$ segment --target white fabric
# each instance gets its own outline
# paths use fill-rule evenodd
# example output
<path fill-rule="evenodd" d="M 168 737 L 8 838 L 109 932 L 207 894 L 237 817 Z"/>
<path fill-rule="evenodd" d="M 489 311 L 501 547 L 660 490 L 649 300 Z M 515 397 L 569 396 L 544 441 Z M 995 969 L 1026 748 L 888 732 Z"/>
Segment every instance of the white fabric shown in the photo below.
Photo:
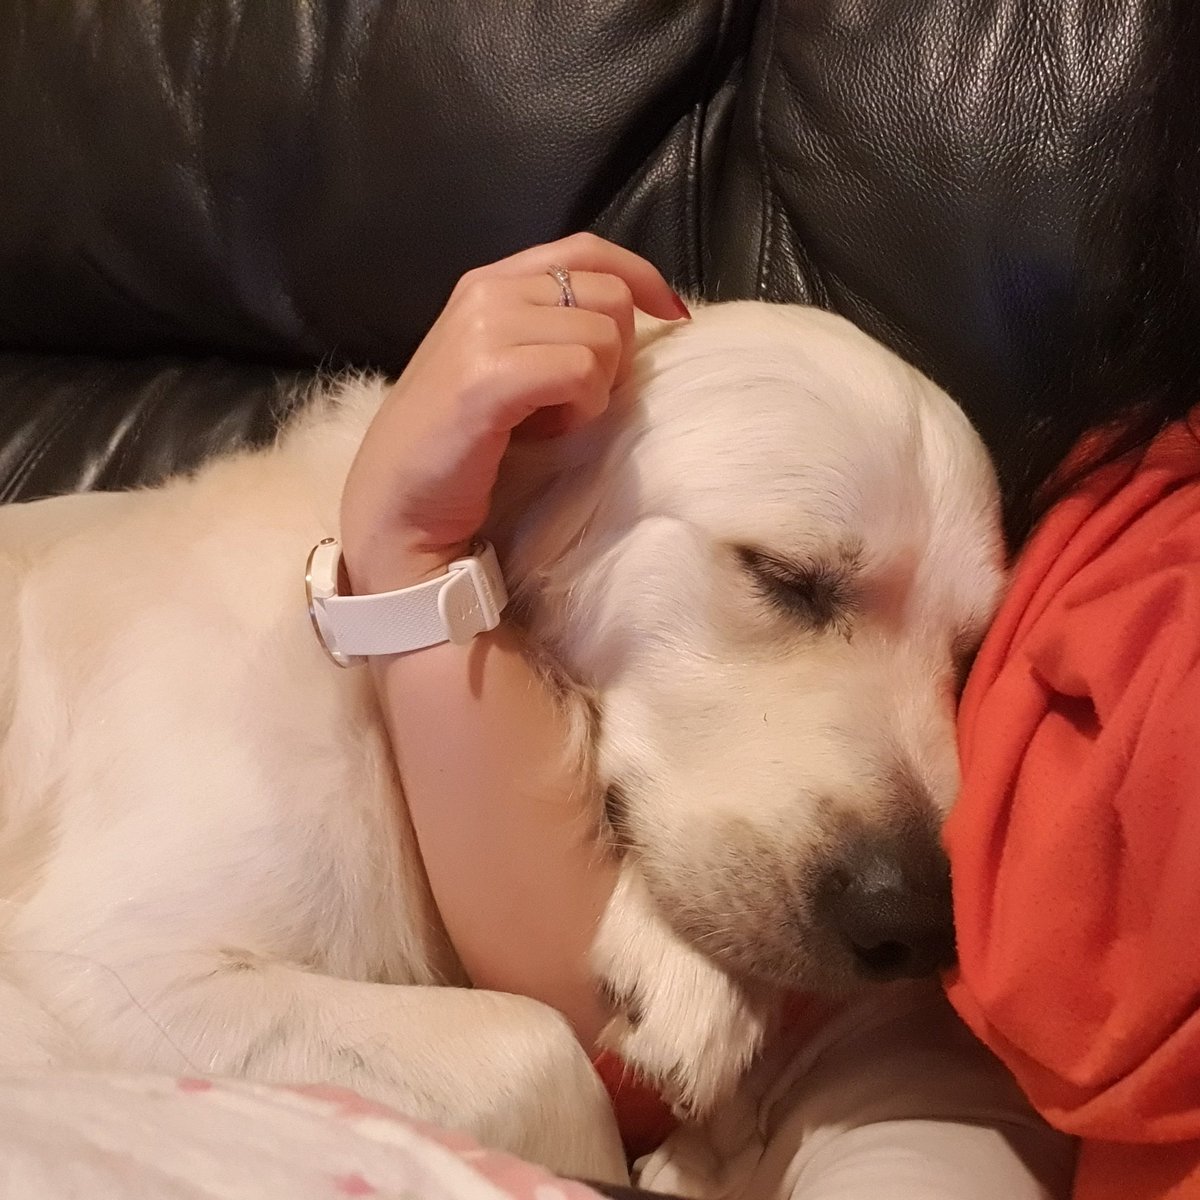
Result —
<path fill-rule="evenodd" d="M 956 1019 L 940 996 L 917 991 L 846 1011 L 813 1036 L 777 1047 L 757 1068 L 738 1102 L 724 1106 L 711 1121 L 679 1129 L 660 1149 L 640 1162 L 636 1181 L 641 1187 L 707 1200 L 1065 1200 L 1069 1195 L 1074 1156 L 1073 1142 L 1049 1129 L 1033 1115 L 1007 1074 Z"/>

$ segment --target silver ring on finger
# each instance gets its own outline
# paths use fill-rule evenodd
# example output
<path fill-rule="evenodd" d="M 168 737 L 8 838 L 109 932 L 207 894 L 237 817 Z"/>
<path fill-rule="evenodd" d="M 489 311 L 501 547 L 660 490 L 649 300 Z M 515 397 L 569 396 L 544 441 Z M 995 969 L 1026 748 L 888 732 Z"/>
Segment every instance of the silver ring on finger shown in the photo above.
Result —
<path fill-rule="evenodd" d="M 551 265 L 545 272 L 552 277 L 558 285 L 560 290 L 560 296 L 557 304 L 561 307 L 577 307 L 577 301 L 571 283 L 568 269 L 560 265 Z"/>

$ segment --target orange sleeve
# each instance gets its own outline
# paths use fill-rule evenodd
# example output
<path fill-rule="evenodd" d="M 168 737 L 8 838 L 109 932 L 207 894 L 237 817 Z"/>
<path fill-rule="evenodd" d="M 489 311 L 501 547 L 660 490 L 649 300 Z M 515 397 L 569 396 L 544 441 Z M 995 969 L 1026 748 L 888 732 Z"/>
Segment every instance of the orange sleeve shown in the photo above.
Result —
<path fill-rule="evenodd" d="M 1109 468 L 1051 513 L 1018 565 L 1012 590 L 985 645 L 964 699 L 960 724 L 964 790 L 947 827 L 959 937 L 959 968 L 948 984 L 950 998 L 969 1025 L 1010 1067 L 1037 1108 L 1055 1125 L 1084 1139 L 1076 1195 L 1089 1200 L 1200 1197 L 1200 444 L 1193 429 L 1179 424 L 1155 441 L 1138 464 Z"/>

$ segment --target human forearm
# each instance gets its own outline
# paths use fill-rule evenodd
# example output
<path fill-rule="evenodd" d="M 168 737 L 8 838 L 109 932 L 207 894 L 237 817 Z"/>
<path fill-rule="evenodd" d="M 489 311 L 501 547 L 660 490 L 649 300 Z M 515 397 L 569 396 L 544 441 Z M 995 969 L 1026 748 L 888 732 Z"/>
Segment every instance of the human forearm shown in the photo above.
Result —
<path fill-rule="evenodd" d="M 465 969 L 476 984 L 540 998 L 566 1014 L 587 1046 L 605 1021 L 588 966 L 589 947 L 616 878 L 615 864 L 606 860 L 570 708 L 525 654 L 517 632 L 504 625 L 466 647 L 446 644 L 373 661 L 374 673 L 421 851 L 440 913 Z M 635 306 L 663 320 L 684 318 L 688 311 L 649 262 L 588 234 L 546 245 L 465 275 L 399 381 L 389 390 L 358 451 L 343 494 L 340 538 L 353 592 L 363 595 L 402 588 L 436 575 L 464 553 L 486 518 L 500 462 L 511 437 L 547 437 L 578 429 L 604 412 L 630 367 L 635 337 Z"/>
<path fill-rule="evenodd" d="M 550 684 L 528 660 L 517 631 L 505 625 L 463 647 L 447 643 L 421 652 L 379 660 L 373 668 L 429 881 L 443 921 L 467 974 L 476 986 L 523 993 L 549 1004 L 565 1014 L 585 1046 L 592 1047 L 606 1018 L 588 962 L 589 948 L 616 878 L 616 864 L 600 847 L 592 805 L 587 802 L 576 719 Z"/>

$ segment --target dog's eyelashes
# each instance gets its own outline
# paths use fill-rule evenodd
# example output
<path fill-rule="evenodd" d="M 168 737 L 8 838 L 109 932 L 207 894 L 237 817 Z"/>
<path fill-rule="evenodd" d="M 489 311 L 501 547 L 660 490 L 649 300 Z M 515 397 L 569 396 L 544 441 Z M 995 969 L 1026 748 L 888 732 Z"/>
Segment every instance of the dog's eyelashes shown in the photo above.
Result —
<path fill-rule="evenodd" d="M 750 547 L 736 547 L 738 557 L 760 595 L 776 609 L 814 631 L 834 630 L 848 637 L 856 599 L 855 590 L 847 569 L 839 564 L 820 562 L 802 564 L 788 561 Z"/>

